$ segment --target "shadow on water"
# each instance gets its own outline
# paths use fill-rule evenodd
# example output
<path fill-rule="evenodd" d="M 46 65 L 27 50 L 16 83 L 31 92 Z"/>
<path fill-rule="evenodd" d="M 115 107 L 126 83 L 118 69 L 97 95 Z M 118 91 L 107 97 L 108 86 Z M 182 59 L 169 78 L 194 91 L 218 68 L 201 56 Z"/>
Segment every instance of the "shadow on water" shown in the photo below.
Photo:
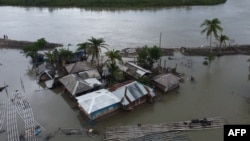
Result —
<path fill-rule="evenodd" d="M 77 100 L 75 98 L 71 97 L 69 93 L 61 93 L 62 98 L 66 101 L 65 102 L 75 111 L 76 111 L 80 110 L 78 108 Z"/>

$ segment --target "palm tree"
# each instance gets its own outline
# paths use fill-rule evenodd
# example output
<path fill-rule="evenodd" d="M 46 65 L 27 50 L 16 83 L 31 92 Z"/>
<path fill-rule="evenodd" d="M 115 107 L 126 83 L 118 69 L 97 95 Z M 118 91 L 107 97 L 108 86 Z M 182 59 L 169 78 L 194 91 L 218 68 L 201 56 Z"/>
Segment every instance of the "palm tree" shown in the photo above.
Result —
<path fill-rule="evenodd" d="M 80 46 L 76 49 L 79 51 L 80 50 L 84 50 L 85 57 L 85 61 L 86 59 L 87 61 L 90 54 L 90 50 L 91 52 L 90 48 L 90 44 L 87 42 L 83 42 L 85 43 L 79 43 L 78 46 Z"/>
<path fill-rule="evenodd" d="M 112 64 L 114 63 L 108 63 L 107 66 L 108 70 L 111 75 L 110 74 L 108 78 L 110 85 L 115 84 L 115 83 L 124 79 L 123 74 L 123 73 L 120 69 L 116 64 L 117 63 Z"/>
<path fill-rule="evenodd" d="M 63 67 L 65 64 L 65 63 L 70 62 L 71 62 L 71 61 L 73 57 L 73 52 L 68 49 L 61 48 L 60 50 L 59 48 L 59 59 L 61 62 Z"/>
<path fill-rule="evenodd" d="M 97 61 L 97 66 L 99 66 L 99 59 L 101 51 L 101 48 L 106 48 L 107 50 L 107 44 L 105 44 L 105 42 L 103 38 L 98 38 L 90 37 L 92 38 L 87 40 L 90 42 L 88 42 L 91 48 L 92 60 L 93 63 L 94 59 L 98 60 Z"/>
<path fill-rule="evenodd" d="M 118 50 L 114 50 L 114 48 L 112 51 L 108 51 L 105 53 L 106 55 L 109 59 L 106 61 L 109 61 L 113 64 L 117 63 L 116 62 L 116 60 L 120 62 L 122 62 L 122 58 Z"/>
<path fill-rule="evenodd" d="M 23 50 L 26 55 L 26 57 L 30 56 L 33 60 L 35 62 L 36 62 L 38 55 L 38 51 L 45 47 L 47 41 L 43 38 L 38 39 L 37 41 L 30 45 L 23 48 Z"/>
<path fill-rule="evenodd" d="M 212 45 L 211 47 L 212 41 L 212 36 L 213 34 L 216 39 L 218 37 L 217 32 L 220 31 L 221 31 L 222 33 L 223 29 L 220 25 L 221 23 L 219 19 L 215 18 L 211 20 L 205 19 L 201 25 L 201 27 L 205 27 L 201 32 L 203 35 L 205 32 L 207 39 L 210 38 L 210 51 L 212 54 Z"/>
<path fill-rule="evenodd" d="M 225 48 L 226 46 L 226 41 L 229 41 L 229 37 L 225 35 L 221 34 L 218 38 L 218 40 L 220 43 L 220 47 L 224 46 Z"/>
<path fill-rule="evenodd" d="M 56 56 L 53 52 L 49 51 L 44 53 L 46 54 L 45 55 L 49 63 L 51 63 L 53 65 L 56 61 Z"/>

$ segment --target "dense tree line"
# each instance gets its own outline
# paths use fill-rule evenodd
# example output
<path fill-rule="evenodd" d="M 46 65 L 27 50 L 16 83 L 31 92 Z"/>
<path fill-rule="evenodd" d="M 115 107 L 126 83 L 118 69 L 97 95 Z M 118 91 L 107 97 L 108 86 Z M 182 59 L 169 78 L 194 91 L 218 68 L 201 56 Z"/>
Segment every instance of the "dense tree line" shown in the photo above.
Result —
<path fill-rule="evenodd" d="M 4 5 L 25 6 L 51 6 L 68 7 L 72 6 L 73 7 L 155 7 L 172 6 L 193 5 L 213 5 L 223 3 L 227 1 L 225 0 L 0 0 L 0 5 Z"/>

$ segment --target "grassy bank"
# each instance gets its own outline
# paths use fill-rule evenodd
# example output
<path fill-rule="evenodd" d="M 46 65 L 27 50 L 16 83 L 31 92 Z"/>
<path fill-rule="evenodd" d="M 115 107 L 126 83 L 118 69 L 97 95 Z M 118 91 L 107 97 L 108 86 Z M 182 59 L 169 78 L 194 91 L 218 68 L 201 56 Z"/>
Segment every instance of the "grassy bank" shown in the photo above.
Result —
<path fill-rule="evenodd" d="M 201 5 L 213 5 L 223 3 L 227 1 L 225 0 L 0 0 L 0 5 L 24 6 L 48 6 L 69 7 L 159 7 L 172 6 Z"/>

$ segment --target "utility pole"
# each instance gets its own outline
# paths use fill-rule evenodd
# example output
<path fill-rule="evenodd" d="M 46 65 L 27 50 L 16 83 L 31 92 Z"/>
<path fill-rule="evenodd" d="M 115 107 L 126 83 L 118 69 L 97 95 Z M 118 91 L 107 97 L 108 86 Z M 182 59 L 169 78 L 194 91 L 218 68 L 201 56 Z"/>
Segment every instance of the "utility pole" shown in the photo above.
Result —
<path fill-rule="evenodd" d="M 160 32 L 160 36 L 159 45 L 160 50 L 161 48 L 161 40 L 162 32 Z M 159 63 L 161 68 L 161 57 L 160 59 L 160 62 Z"/>
<path fill-rule="evenodd" d="M 160 35 L 159 46 L 161 49 L 161 39 L 162 33 L 160 31 Z"/>

